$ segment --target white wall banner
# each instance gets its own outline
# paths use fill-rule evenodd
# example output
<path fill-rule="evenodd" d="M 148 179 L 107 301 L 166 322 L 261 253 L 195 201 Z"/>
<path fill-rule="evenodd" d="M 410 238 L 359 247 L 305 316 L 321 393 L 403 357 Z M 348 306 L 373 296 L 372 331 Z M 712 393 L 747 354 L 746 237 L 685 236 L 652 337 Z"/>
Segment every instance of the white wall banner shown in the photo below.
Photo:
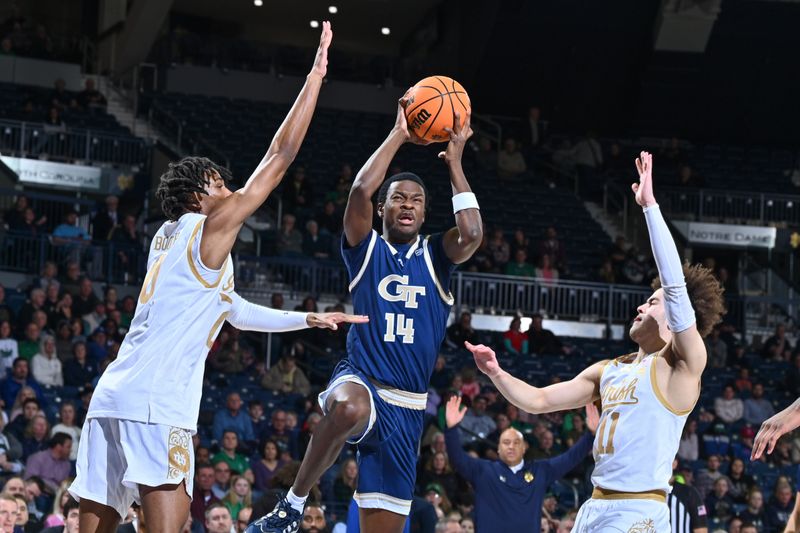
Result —
<path fill-rule="evenodd" d="M 739 247 L 749 247 L 774 248 L 777 230 L 773 227 L 761 227 L 721 224 L 711 224 L 690 222 L 688 229 L 688 239 L 690 243 Z"/>
<path fill-rule="evenodd" d="M 97 167 L 61 163 L 5 156 L 0 156 L 3 162 L 18 175 L 20 182 L 25 183 L 77 190 L 99 191 L 101 187 L 101 179 L 102 169 Z"/>

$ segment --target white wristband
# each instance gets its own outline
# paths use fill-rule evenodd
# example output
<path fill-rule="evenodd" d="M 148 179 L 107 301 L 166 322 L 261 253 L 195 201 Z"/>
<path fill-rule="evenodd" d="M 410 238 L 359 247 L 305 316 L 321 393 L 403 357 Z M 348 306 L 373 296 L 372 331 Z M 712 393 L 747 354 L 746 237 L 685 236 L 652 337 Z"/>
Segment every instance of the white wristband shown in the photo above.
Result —
<path fill-rule="evenodd" d="M 452 197 L 453 209 L 454 214 L 462 210 L 471 208 L 480 209 L 475 194 L 471 192 L 462 192 Z"/>

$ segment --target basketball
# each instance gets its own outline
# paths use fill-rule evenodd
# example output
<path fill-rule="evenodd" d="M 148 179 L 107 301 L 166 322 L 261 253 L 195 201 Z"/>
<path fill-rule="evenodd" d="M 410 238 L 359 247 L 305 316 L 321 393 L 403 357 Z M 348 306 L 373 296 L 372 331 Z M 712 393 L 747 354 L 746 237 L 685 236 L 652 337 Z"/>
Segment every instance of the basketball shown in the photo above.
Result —
<path fill-rule="evenodd" d="M 451 78 L 444 76 L 431 76 L 420 81 L 407 93 L 407 103 L 405 112 L 409 130 L 414 132 L 417 136 L 425 140 L 435 142 L 444 142 L 449 141 L 450 135 L 444 128 L 455 128 L 455 113 L 460 113 L 460 120 L 462 127 L 471 108 L 470 99 L 462 85 Z"/>

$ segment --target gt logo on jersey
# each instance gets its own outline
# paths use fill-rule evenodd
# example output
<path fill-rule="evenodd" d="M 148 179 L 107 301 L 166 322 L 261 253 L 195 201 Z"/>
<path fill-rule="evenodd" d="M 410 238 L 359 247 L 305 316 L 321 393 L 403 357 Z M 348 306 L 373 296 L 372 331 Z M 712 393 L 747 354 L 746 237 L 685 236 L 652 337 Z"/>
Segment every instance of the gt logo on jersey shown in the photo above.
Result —
<path fill-rule="evenodd" d="M 402 275 L 392 274 L 383 278 L 378 286 L 378 291 L 382 298 L 391 302 L 404 302 L 404 307 L 414 309 L 418 308 L 417 296 L 425 296 L 427 289 L 423 286 L 418 286 L 408 285 L 409 279 L 407 275 Z"/>

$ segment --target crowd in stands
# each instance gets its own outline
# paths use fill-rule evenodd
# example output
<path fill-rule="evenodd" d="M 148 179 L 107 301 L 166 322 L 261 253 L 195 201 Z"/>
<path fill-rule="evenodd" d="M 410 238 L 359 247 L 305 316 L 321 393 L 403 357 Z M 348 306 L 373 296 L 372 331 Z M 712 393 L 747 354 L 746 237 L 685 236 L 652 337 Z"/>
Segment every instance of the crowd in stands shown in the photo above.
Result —
<path fill-rule="evenodd" d="M 81 59 L 80 46 L 80 35 L 53 36 L 45 25 L 29 17 L 23 15 L 16 9 L 12 9 L 16 12 L 4 20 L 0 25 L 0 56 L 18 56 L 52 60 L 77 62 Z"/>

